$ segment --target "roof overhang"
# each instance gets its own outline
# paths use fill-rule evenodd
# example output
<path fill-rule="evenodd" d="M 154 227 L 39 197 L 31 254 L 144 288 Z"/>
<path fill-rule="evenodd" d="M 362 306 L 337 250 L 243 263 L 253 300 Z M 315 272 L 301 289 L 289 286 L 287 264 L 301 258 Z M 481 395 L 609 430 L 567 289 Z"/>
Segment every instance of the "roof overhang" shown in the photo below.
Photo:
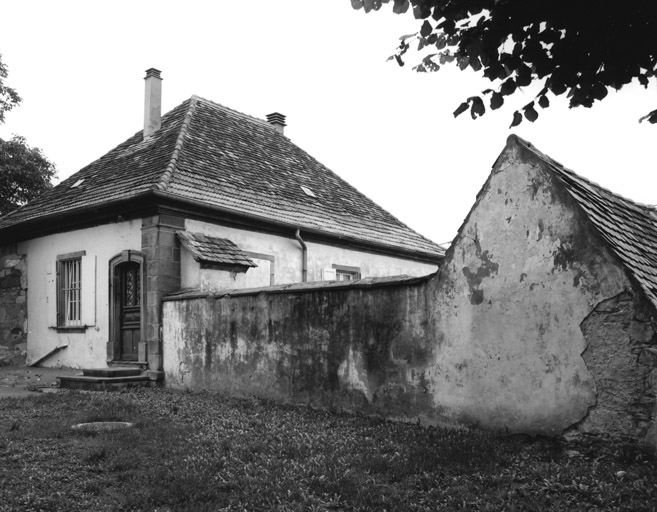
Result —
<path fill-rule="evenodd" d="M 301 229 L 305 241 L 335 246 L 438 265 L 444 258 L 444 254 L 410 250 L 406 248 L 366 240 L 353 236 L 342 235 L 257 216 L 157 190 L 149 190 L 130 197 L 50 214 L 27 220 L 0 230 L 0 239 L 3 243 L 14 243 L 53 234 L 144 217 L 161 213 L 167 213 L 227 225 L 233 227 L 278 235 L 293 238 L 297 229 Z"/>

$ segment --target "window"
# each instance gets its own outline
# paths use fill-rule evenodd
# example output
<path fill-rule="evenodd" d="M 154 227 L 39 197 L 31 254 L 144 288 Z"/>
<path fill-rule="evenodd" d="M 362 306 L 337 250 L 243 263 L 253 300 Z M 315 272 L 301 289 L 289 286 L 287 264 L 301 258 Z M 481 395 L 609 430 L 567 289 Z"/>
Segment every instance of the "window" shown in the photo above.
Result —
<path fill-rule="evenodd" d="M 82 258 L 86 252 L 82 251 L 80 252 L 57 256 L 57 325 L 64 327 L 82 327 Z"/>
<path fill-rule="evenodd" d="M 336 270 L 336 280 L 339 281 L 350 281 L 357 280 L 357 278 L 358 280 L 357 273 L 348 271 Z"/>
<path fill-rule="evenodd" d="M 325 281 L 353 281 L 361 279 L 360 267 L 349 266 L 333 264 L 331 269 L 323 269 L 322 274 L 322 279 Z"/>

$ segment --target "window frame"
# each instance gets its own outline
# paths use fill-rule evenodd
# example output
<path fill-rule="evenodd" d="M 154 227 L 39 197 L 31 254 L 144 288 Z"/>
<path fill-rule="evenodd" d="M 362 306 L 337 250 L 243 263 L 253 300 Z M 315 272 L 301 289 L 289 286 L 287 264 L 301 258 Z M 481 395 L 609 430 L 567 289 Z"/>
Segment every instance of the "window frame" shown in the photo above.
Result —
<path fill-rule="evenodd" d="M 87 327 L 82 323 L 83 314 L 82 316 L 82 257 L 87 255 L 85 250 L 58 255 L 56 263 L 56 294 L 57 298 L 56 303 L 56 326 L 58 330 L 65 330 L 72 331 L 83 330 Z M 69 306 L 74 303 L 75 318 L 69 318 L 67 304 Z M 72 279 L 67 277 L 72 269 L 73 273 Z M 70 296 L 72 291 L 74 296 L 72 302 Z M 66 286 L 67 284 L 76 286 Z"/>
<path fill-rule="evenodd" d="M 337 282 L 349 282 L 361 279 L 361 271 L 360 267 L 343 265 L 333 264 L 331 269 L 335 270 L 336 279 L 334 280 Z M 352 277 L 346 280 L 342 279 L 343 280 L 339 279 L 339 275 L 347 275 Z"/>

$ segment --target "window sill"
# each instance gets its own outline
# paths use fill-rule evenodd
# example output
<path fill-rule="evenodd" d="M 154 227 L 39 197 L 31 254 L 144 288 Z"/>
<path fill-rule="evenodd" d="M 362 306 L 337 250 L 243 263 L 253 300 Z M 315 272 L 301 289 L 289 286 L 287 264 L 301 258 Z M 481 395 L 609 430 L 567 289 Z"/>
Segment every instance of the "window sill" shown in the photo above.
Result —
<path fill-rule="evenodd" d="M 87 329 L 92 326 L 83 325 L 85 326 L 52 326 L 49 328 L 55 330 L 59 333 L 85 333 Z"/>

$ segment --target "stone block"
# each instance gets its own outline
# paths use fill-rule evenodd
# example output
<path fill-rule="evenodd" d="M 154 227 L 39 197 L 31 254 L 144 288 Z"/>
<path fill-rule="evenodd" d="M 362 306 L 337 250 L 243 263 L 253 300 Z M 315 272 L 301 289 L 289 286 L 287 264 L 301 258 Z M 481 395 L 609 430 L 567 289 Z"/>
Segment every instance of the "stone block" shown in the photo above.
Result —
<path fill-rule="evenodd" d="M 176 216 L 172 215 L 162 214 L 159 217 L 159 223 L 160 225 L 169 227 L 175 230 L 181 230 L 185 229 L 185 219 L 181 217 Z"/>
<path fill-rule="evenodd" d="M 655 367 L 657 367 L 657 348 L 651 347 L 646 347 L 640 352 L 638 360 L 639 364 Z"/>
<path fill-rule="evenodd" d="M 142 218 L 142 229 L 150 227 L 155 226 L 159 223 L 159 218 L 158 214 L 153 216 L 147 217 Z"/>
<path fill-rule="evenodd" d="M 21 275 L 9 274 L 11 275 L 6 275 L 2 278 L 0 278 L 0 289 L 20 288 L 21 284 Z"/>
<path fill-rule="evenodd" d="M 653 369 L 650 373 L 648 377 L 648 384 L 653 393 L 657 394 L 657 369 Z"/>
<path fill-rule="evenodd" d="M 160 278 L 165 276 L 169 277 L 173 277 L 180 278 L 180 264 L 172 261 L 160 261 L 158 265 L 158 275 Z"/>
<path fill-rule="evenodd" d="M 159 248 L 167 247 L 175 247 L 179 243 L 176 236 L 174 231 L 166 229 L 161 229 L 159 232 L 158 243 Z"/>
<path fill-rule="evenodd" d="M 142 251 L 149 248 L 153 248 L 157 246 L 157 237 L 158 233 L 156 229 L 148 228 L 150 229 L 142 229 L 142 237 L 141 241 Z"/>
<path fill-rule="evenodd" d="M 161 354 L 149 352 L 148 357 L 148 366 L 149 370 L 154 371 L 162 371 L 163 367 L 163 360 Z"/>
<path fill-rule="evenodd" d="M 646 322 L 641 322 L 633 319 L 630 323 L 629 334 L 630 338 L 633 343 L 647 343 L 651 342 L 655 334 L 650 324 Z"/>

